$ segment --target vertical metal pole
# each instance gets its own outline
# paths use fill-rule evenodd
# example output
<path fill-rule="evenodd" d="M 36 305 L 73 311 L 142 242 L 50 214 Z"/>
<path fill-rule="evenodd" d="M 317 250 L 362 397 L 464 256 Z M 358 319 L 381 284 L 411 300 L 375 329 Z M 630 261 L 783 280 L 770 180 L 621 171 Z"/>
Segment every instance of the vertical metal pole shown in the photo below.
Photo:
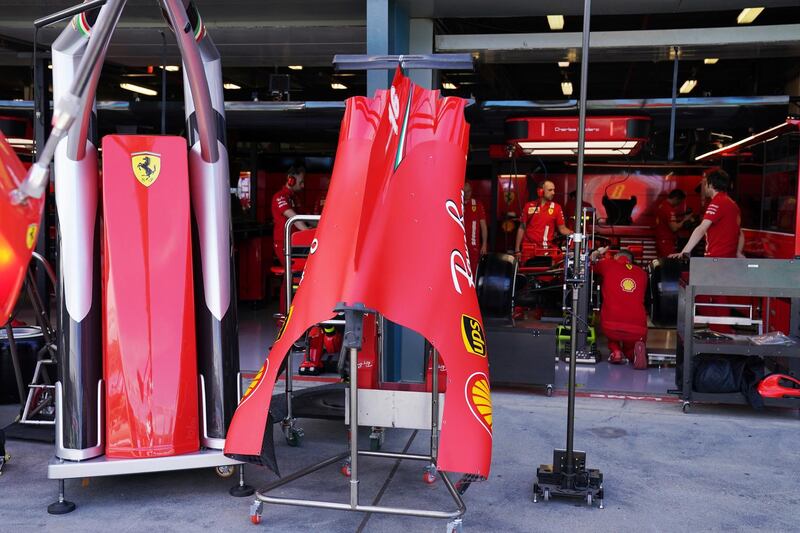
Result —
<path fill-rule="evenodd" d="M 582 218 L 582 205 L 584 162 L 586 107 L 588 82 L 588 68 L 589 60 L 591 0 L 584 0 L 582 39 L 579 108 L 578 151 L 576 190 L 576 219 L 575 231 L 576 237 L 573 241 L 573 277 L 580 277 L 586 265 L 582 262 L 583 244 L 582 232 L 584 228 L 584 222 Z M 576 366 L 577 336 L 579 305 L 579 287 L 574 286 L 572 293 L 571 342 L 568 389 L 568 410 L 566 451 L 567 455 L 567 475 L 571 475 L 573 471 L 573 454 Z"/>
<path fill-rule="evenodd" d="M 670 118 L 670 128 L 669 145 L 668 160 L 671 161 L 674 159 L 674 145 L 676 121 L 676 110 L 677 88 L 678 77 L 679 55 L 680 49 L 677 47 L 673 47 L 674 59 L 672 89 L 672 100 Z"/>
<path fill-rule="evenodd" d="M 357 360 L 358 356 L 358 349 L 354 348 L 350 348 L 349 352 L 350 362 L 349 388 L 350 400 L 350 411 L 349 415 L 350 425 L 350 462 L 351 466 L 350 487 L 350 502 L 351 508 L 355 509 L 358 505 L 358 486 L 359 482 L 358 477 L 358 393 L 357 378 L 358 364 Z"/>
<path fill-rule="evenodd" d="M 291 227 L 293 223 L 287 222 L 284 228 L 284 252 L 286 303 L 286 312 L 285 321 L 289 321 L 289 311 L 291 307 L 292 293 L 292 284 L 291 245 Z M 292 411 L 292 394 L 293 390 L 292 375 L 292 363 L 291 356 L 292 352 L 290 347 L 289 353 L 286 359 L 286 373 L 285 390 L 287 405 L 287 416 L 286 420 L 291 423 L 293 414 Z"/>
<path fill-rule="evenodd" d="M 432 362 L 431 364 L 432 370 L 431 385 L 432 389 L 431 410 L 431 460 L 433 465 L 436 465 L 438 461 L 438 443 L 439 439 L 438 430 L 439 406 L 438 381 L 439 363 L 438 365 L 439 353 L 434 347 L 431 351 Z"/>

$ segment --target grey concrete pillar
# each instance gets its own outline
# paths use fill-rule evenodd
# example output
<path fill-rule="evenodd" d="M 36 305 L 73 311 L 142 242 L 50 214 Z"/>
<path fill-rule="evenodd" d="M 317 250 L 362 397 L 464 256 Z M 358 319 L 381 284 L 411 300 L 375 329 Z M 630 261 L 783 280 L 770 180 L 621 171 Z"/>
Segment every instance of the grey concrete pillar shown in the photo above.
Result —
<path fill-rule="evenodd" d="M 367 0 L 367 55 L 392 55 L 409 53 L 409 19 L 407 10 L 397 0 Z M 371 96 L 376 90 L 389 88 L 394 71 L 374 70 L 376 71 L 367 71 L 367 95 Z"/>
<path fill-rule="evenodd" d="M 433 23 L 433 19 L 412 18 L 409 24 L 409 54 L 432 54 L 434 44 Z M 428 89 L 434 89 L 438 87 L 438 82 L 436 74 L 432 69 L 414 69 L 409 71 L 409 77 L 415 84 Z"/>

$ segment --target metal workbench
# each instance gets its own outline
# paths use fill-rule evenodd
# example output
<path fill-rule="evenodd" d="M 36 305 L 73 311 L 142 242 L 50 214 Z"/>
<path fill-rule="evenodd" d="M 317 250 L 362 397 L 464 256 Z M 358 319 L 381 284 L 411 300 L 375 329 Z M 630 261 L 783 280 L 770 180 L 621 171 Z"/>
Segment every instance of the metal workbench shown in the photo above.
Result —
<path fill-rule="evenodd" d="M 700 354 L 733 355 L 767 358 L 782 358 L 792 374 L 800 375 L 800 261 L 784 259 L 691 258 L 689 282 L 680 286 L 678 308 L 678 349 L 683 351 L 682 376 L 679 393 L 683 402 L 684 413 L 694 401 L 733 404 L 747 404 L 741 393 L 703 393 L 693 390 L 694 365 L 696 356 Z M 699 339 L 695 337 L 695 326 L 699 323 L 704 323 L 696 313 L 696 307 L 709 305 L 701 302 L 696 305 L 697 295 L 789 298 L 791 306 L 790 330 L 782 332 L 796 341 L 794 345 L 757 345 L 738 337 L 734 339 Z M 765 406 L 800 407 L 800 400 L 785 398 L 764 398 Z M 739 324 L 759 322 L 751 313 L 751 318 L 725 317 L 715 323 Z"/>

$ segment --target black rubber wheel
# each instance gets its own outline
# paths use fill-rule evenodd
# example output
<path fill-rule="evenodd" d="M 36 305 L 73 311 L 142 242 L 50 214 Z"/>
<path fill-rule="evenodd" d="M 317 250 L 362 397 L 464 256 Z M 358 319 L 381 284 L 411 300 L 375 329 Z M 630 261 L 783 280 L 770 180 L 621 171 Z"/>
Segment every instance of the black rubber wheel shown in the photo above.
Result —
<path fill-rule="evenodd" d="M 297 447 L 301 446 L 302 436 L 300 432 L 294 429 L 290 429 L 289 433 L 286 437 L 286 441 L 289 446 L 293 447 Z"/>

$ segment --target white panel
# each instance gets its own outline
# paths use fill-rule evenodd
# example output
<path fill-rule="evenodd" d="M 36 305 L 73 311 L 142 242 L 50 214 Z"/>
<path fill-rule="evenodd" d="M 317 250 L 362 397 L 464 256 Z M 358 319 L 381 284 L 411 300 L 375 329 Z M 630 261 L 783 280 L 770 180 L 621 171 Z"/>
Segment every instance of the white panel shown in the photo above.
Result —
<path fill-rule="evenodd" d="M 430 392 L 394 391 L 371 389 L 359 389 L 358 394 L 359 426 L 368 426 L 389 427 L 411 429 L 431 429 L 431 400 L 432 396 Z M 444 410 L 444 404 L 445 394 L 439 393 L 439 426 L 441 427 L 442 414 Z M 346 399 L 345 414 L 345 424 L 349 424 L 349 393 L 345 392 Z"/>
<path fill-rule="evenodd" d="M 219 158 L 215 163 L 207 163 L 201 158 L 199 141 L 192 148 L 189 153 L 189 166 L 192 203 L 198 229 L 206 307 L 217 320 L 222 320 L 230 304 L 230 256 L 231 252 L 230 233 L 230 200 L 227 151 L 222 143 L 218 142 Z"/>

